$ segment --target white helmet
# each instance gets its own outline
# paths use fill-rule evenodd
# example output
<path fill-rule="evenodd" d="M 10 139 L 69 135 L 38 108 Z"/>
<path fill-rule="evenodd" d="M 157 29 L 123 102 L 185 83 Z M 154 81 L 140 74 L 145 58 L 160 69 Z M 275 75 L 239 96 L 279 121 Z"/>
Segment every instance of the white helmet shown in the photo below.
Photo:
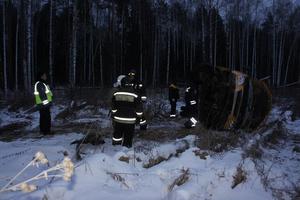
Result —
<path fill-rule="evenodd" d="M 113 87 L 117 87 L 121 86 L 121 83 L 122 79 L 126 77 L 125 75 L 119 75 L 117 79 L 117 83 L 116 81 L 113 85 Z"/>

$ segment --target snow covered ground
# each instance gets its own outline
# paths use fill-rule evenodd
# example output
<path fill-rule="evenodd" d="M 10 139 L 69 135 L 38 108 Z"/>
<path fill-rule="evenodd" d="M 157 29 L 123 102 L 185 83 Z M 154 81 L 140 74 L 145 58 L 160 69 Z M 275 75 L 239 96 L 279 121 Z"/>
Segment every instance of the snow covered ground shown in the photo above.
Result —
<path fill-rule="evenodd" d="M 280 107 L 274 107 L 268 119 L 267 125 L 277 120 L 282 124 L 275 123 L 261 133 L 247 135 L 247 140 L 237 147 L 218 153 L 199 147 L 196 141 L 201 133 L 170 141 L 151 141 L 140 138 L 135 139 L 134 147 L 129 149 L 121 146 L 112 146 L 110 137 L 105 135 L 105 144 L 97 146 L 85 145 L 83 160 L 75 161 L 75 145 L 69 145 L 72 141 L 82 138 L 85 131 L 66 129 L 62 126 L 68 122 L 68 127 L 77 124 L 97 124 L 101 127 L 110 130 L 110 122 L 107 109 L 84 106 L 74 113 L 60 114 L 67 109 L 65 104 L 52 108 L 53 119 L 57 119 L 54 125 L 61 127 L 54 136 L 34 137 L 27 137 L 6 141 L 0 141 L 0 189 L 4 186 L 12 177 L 29 163 L 37 151 L 45 152 L 51 167 L 62 161 L 64 152 L 68 152 L 76 166 L 74 175 L 71 181 L 67 182 L 58 178 L 46 180 L 42 179 L 33 183 L 39 187 L 37 191 L 31 193 L 15 192 L 6 192 L 0 193 L 0 200 L 10 200 L 61 199 L 65 200 L 72 199 L 119 199 L 141 199 L 158 200 L 162 199 L 183 200 L 218 200 L 235 200 L 297 199 L 297 189 L 299 196 L 300 170 L 300 165 L 299 151 L 294 148 L 299 147 L 300 125 L 300 119 L 292 120 L 290 111 L 282 111 Z M 28 131 L 37 129 L 38 113 L 24 114 L 21 109 L 18 114 L 2 109 L 0 128 L 16 121 L 29 121 L 24 130 Z M 150 124 L 149 135 L 151 128 L 158 131 L 160 127 L 166 128 L 171 134 L 181 128 L 180 120 L 171 122 L 154 120 L 155 124 Z M 32 166 L 12 183 L 18 183 L 37 174 L 48 167 L 44 166 Z M 250 150 L 254 147 L 259 151 L 259 155 L 254 157 Z M 276 135 L 277 129 L 284 133 Z M 276 137 L 276 141 L 270 140 Z"/>

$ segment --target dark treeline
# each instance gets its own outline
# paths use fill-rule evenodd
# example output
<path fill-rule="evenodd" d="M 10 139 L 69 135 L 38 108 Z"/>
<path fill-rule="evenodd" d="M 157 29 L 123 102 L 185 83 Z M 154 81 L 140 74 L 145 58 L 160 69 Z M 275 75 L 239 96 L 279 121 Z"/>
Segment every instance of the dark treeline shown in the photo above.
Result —
<path fill-rule="evenodd" d="M 270 83 L 274 86 L 279 86 L 298 81 L 300 72 L 300 7 L 287 0 L 276 0 L 272 1 L 256 0 L 251 1 L 243 0 L 239 1 L 233 0 L 133 0 L 2 0 L 0 6 L 1 25 L 0 36 L 1 51 L 0 70 L 0 84 L 2 91 L 15 90 L 31 90 L 35 80 L 35 76 L 39 70 L 47 70 L 50 75 L 51 84 L 55 86 L 100 86 L 111 85 L 119 74 L 123 74 L 132 68 L 136 69 L 142 81 L 152 86 L 164 86 L 171 80 L 186 80 L 190 72 L 204 62 L 227 67 L 248 73 L 252 77 L 261 78 L 270 76 Z"/>

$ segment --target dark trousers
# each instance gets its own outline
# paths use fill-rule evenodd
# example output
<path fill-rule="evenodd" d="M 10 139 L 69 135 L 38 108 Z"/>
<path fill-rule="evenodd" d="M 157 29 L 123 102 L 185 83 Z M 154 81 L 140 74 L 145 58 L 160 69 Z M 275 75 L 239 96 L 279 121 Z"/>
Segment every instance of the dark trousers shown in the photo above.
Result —
<path fill-rule="evenodd" d="M 198 115 L 197 107 L 196 105 L 190 106 L 192 105 L 189 105 L 181 107 L 181 111 L 180 115 L 183 117 L 189 117 L 187 118 L 193 117 L 197 117 Z"/>
<path fill-rule="evenodd" d="M 176 105 L 177 101 L 174 100 L 173 102 L 172 100 L 170 101 L 171 107 L 171 113 L 169 114 L 174 115 L 176 114 Z"/>
<path fill-rule="evenodd" d="M 122 145 L 128 147 L 128 148 L 132 147 L 132 141 L 134 132 L 135 124 L 125 124 L 117 122 L 114 122 L 114 129 L 113 138 L 120 139 L 118 138 L 123 138 L 123 142 Z M 114 143 L 114 139 L 112 144 L 119 144 L 116 142 Z M 122 143 L 118 143 L 120 144 Z"/>
<path fill-rule="evenodd" d="M 44 107 L 46 108 L 42 108 L 39 110 L 40 114 L 40 132 L 43 134 L 50 134 L 51 128 L 51 120 L 50 107 Z"/>

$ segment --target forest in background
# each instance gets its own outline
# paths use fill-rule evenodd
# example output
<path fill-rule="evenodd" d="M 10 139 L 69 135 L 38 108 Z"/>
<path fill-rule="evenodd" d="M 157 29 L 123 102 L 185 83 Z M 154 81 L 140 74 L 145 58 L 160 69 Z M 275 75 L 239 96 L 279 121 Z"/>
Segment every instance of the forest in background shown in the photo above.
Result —
<path fill-rule="evenodd" d="M 141 81 L 152 87 L 166 86 L 172 80 L 184 82 L 189 79 L 190 72 L 202 63 L 209 63 L 213 66 L 222 66 L 242 71 L 255 78 L 262 78 L 269 77 L 269 83 L 276 88 L 300 80 L 300 6 L 291 0 L 190 0 L 2 0 L 0 6 L 0 89 L 5 92 L 18 90 L 31 91 L 38 71 L 45 70 L 49 72 L 51 85 L 55 87 L 61 86 L 66 87 L 96 87 L 111 86 L 118 75 L 127 73 L 129 69 L 136 69 Z"/>

